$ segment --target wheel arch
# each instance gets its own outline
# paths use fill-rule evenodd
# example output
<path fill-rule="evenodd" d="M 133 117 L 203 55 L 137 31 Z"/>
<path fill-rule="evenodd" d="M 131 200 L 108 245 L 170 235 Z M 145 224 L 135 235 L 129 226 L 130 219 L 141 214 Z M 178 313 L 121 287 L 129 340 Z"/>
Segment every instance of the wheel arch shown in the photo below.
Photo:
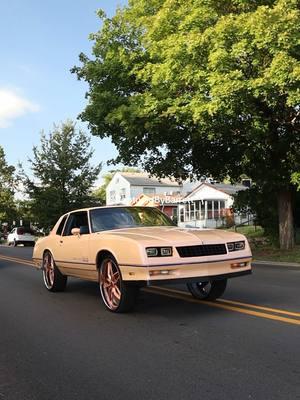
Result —
<path fill-rule="evenodd" d="M 43 250 L 42 257 L 43 259 L 45 254 L 47 252 L 49 252 L 53 257 L 53 255 L 52 251 L 48 248 L 46 248 Z"/>
<path fill-rule="evenodd" d="M 113 257 L 116 261 L 117 263 L 117 259 L 116 257 L 112 251 L 108 249 L 102 249 L 97 253 L 96 260 L 96 266 L 97 270 L 99 270 L 101 265 L 101 262 L 106 258 L 104 257 L 108 256 L 108 255 Z"/>
<path fill-rule="evenodd" d="M 60 265 L 57 265 L 56 260 L 54 254 L 55 253 L 51 250 L 52 249 L 48 247 L 44 249 L 43 248 L 42 257 L 42 269 L 43 267 L 43 262 L 45 253 L 50 253 L 51 257 L 52 257 L 54 262 L 56 266 L 60 272 L 60 273 L 64 275 L 61 269 Z"/>
<path fill-rule="evenodd" d="M 44 257 L 47 252 L 51 254 L 52 258 L 53 256 L 52 252 L 49 248 L 45 248 L 42 253 L 41 264 L 41 269 L 45 268 L 44 267 Z"/>

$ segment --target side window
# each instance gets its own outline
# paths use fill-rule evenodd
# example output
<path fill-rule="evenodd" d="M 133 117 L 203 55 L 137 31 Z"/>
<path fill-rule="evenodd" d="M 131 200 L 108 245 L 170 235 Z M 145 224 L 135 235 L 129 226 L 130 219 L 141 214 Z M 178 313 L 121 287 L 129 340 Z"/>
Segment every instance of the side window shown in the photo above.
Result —
<path fill-rule="evenodd" d="M 63 236 L 71 236 L 72 234 L 71 232 L 73 228 L 80 228 L 81 232 L 81 234 L 88 234 L 89 232 L 87 211 L 81 211 L 79 212 L 75 212 L 70 214 L 64 229 Z"/>
<path fill-rule="evenodd" d="M 66 216 L 64 216 L 60 223 L 56 232 L 57 235 L 61 235 L 63 230 L 63 228 L 65 224 L 67 218 L 67 214 Z"/>
<path fill-rule="evenodd" d="M 143 193 L 147 195 L 152 195 L 156 193 L 156 188 L 146 187 L 143 188 Z"/>

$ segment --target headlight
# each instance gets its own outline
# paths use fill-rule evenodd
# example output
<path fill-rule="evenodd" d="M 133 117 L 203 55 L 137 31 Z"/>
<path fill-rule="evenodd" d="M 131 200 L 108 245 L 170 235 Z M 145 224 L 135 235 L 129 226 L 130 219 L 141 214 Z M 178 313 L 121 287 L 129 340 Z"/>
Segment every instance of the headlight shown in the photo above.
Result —
<path fill-rule="evenodd" d="M 149 247 L 147 248 L 146 249 L 146 253 L 148 257 L 165 257 L 172 256 L 172 247 Z"/>
<path fill-rule="evenodd" d="M 234 250 L 234 242 L 230 242 L 228 243 L 227 244 L 227 248 L 229 252 L 235 251 Z"/>
<path fill-rule="evenodd" d="M 245 248 L 245 241 L 239 241 L 235 242 L 231 242 L 227 243 L 227 248 L 229 252 L 237 251 L 242 250 L 246 249 Z"/>
<path fill-rule="evenodd" d="M 244 250 L 245 248 L 245 241 L 237 241 L 239 242 L 235 242 L 235 250 Z"/>
<path fill-rule="evenodd" d="M 146 248 L 146 252 L 148 257 L 154 257 L 158 256 L 158 249 L 156 248 Z"/>

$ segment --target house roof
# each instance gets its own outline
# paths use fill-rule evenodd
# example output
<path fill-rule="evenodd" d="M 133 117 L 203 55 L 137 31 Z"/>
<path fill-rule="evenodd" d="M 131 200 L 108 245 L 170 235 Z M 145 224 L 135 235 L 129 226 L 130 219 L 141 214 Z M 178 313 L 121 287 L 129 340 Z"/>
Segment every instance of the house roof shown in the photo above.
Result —
<path fill-rule="evenodd" d="M 233 195 L 240 191 L 248 189 L 246 186 L 242 185 L 235 185 L 219 183 L 212 184 L 210 183 L 205 183 L 206 185 L 216 189 L 217 190 L 221 191 L 229 195 Z"/>
<path fill-rule="evenodd" d="M 131 185 L 138 186 L 150 186 L 173 187 L 180 188 L 182 185 L 175 181 L 168 178 L 162 178 L 160 179 L 153 176 L 151 177 L 146 173 L 136 173 L 124 172 L 120 172 L 120 175 L 124 177 Z"/>
<path fill-rule="evenodd" d="M 224 193 L 230 196 L 232 196 L 238 192 L 244 190 L 248 189 L 246 186 L 242 185 L 235 185 L 220 183 L 211 183 L 203 182 L 192 191 L 193 192 L 188 193 L 186 197 L 190 197 L 202 187 L 207 186 Z"/>

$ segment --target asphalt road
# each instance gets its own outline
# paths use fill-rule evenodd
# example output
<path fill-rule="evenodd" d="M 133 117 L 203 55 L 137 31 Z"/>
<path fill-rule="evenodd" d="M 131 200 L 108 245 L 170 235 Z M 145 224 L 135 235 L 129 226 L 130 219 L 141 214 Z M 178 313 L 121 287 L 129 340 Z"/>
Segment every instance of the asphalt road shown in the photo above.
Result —
<path fill-rule="evenodd" d="M 150 292 L 142 291 L 135 311 L 131 314 L 115 315 L 105 310 L 101 302 L 96 284 L 73 279 L 69 280 L 66 292 L 57 294 L 48 292 L 43 286 L 41 273 L 25 263 L 11 258 L 30 259 L 32 248 L 0 248 L 0 400 L 46 400 L 50 399 L 67 400 L 163 399 L 182 400 L 260 399 L 267 400 L 295 400 L 300 398 L 300 269 L 264 266 L 255 268 L 252 276 L 232 279 L 222 300 L 212 305 L 194 302 L 191 297 L 180 292 L 184 287 L 170 287 Z"/>

